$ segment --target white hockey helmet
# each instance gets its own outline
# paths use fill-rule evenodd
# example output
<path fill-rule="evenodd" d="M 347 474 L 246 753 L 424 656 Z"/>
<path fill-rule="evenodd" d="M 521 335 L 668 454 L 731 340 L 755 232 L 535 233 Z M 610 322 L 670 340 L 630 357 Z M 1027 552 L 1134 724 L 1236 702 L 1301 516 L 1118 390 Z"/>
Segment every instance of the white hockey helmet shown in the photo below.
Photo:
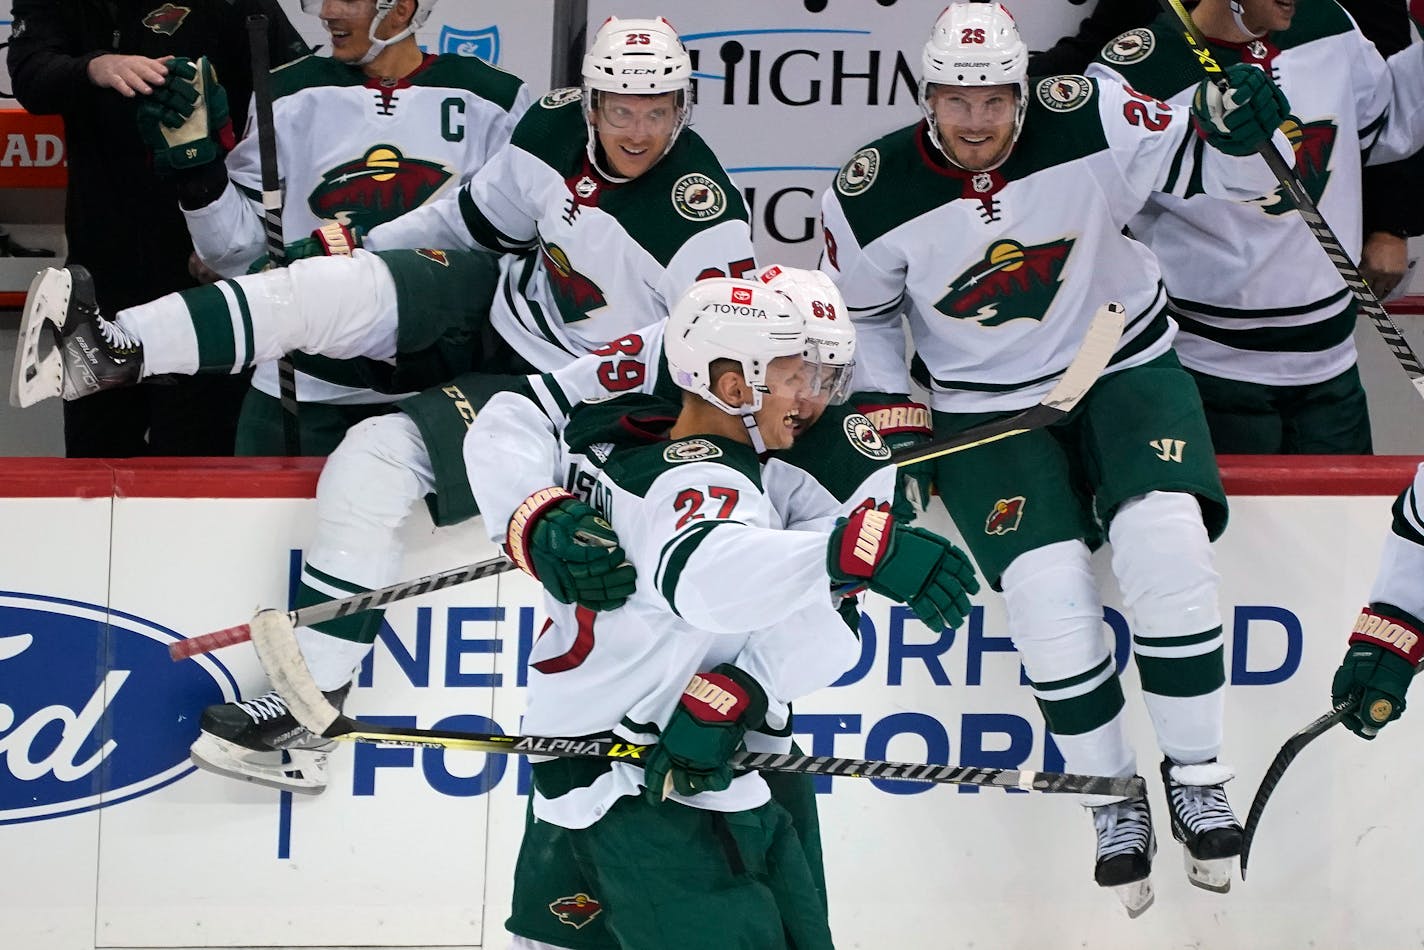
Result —
<path fill-rule="evenodd" d="M 379 26 L 386 16 L 397 4 L 399 0 L 375 0 L 375 15 L 367 32 L 371 47 L 355 65 L 366 65 L 373 61 L 385 48 L 413 35 L 425 24 L 437 0 L 417 0 L 417 4 L 410 23 L 405 29 L 386 39 L 378 39 L 376 35 Z M 306 13 L 319 16 L 324 6 L 324 0 L 301 0 L 302 10 Z M 361 6 L 360 0 L 345 0 L 346 4 L 352 6 Z"/>
<path fill-rule="evenodd" d="M 664 330 L 664 351 L 672 377 L 677 386 L 697 395 L 731 415 L 747 416 L 760 409 L 769 365 L 777 357 L 802 356 L 805 348 L 805 319 L 789 297 L 755 281 L 733 278 L 709 278 L 696 283 L 674 304 Z M 751 406 L 730 406 L 713 393 L 711 366 L 717 360 L 731 360 L 737 363 L 754 396 Z"/>
<path fill-rule="evenodd" d="M 1028 48 L 1021 38 L 1012 15 L 998 2 L 965 2 L 958 0 L 945 8 L 935 22 L 922 54 L 922 74 L 919 91 L 921 108 L 927 118 L 930 135 L 936 146 L 952 161 L 940 138 L 928 94 L 930 85 L 963 86 L 1015 85 L 1019 91 L 1011 141 L 1016 141 L 1021 131 L 1028 104 Z"/>
<path fill-rule="evenodd" d="M 675 29 L 666 18 L 641 19 L 609 17 L 594 35 L 582 62 L 584 108 L 588 127 L 588 156 L 599 172 L 612 181 L 626 181 L 602 166 L 597 159 L 597 137 L 593 117 L 598 107 L 600 93 L 643 95 L 677 94 L 677 121 L 662 155 L 666 155 L 690 120 L 692 104 L 692 62 Z"/>
<path fill-rule="evenodd" d="M 759 281 L 789 298 L 801 313 L 805 323 L 805 347 L 803 353 L 809 363 L 818 365 L 810 395 L 823 399 L 830 405 L 842 405 L 850 395 L 855 363 L 856 334 L 839 290 L 829 276 L 821 271 L 769 265 L 760 270 L 756 276 Z"/>

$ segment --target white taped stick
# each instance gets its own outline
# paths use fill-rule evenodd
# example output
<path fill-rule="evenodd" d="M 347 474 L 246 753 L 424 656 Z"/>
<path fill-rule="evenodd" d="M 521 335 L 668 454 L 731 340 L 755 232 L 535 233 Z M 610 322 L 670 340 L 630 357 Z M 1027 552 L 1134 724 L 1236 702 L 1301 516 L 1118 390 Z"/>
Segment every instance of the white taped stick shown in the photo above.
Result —
<path fill-rule="evenodd" d="M 258 613 L 250 624 L 252 641 L 262 666 L 276 691 L 287 704 L 290 711 L 301 725 L 319 735 L 323 735 L 340 718 L 340 713 L 326 698 L 312 677 L 301 653 L 290 616 L 282 611 L 268 609 Z"/>

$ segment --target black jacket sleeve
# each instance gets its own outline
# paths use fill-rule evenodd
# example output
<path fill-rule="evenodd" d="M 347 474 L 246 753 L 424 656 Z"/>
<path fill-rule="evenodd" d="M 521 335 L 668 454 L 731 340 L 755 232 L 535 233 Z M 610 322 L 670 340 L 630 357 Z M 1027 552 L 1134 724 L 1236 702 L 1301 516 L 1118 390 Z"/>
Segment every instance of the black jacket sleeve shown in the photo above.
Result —
<path fill-rule="evenodd" d="M 1381 231 L 1401 236 L 1424 234 L 1424 197 L 1418 184 L 1424 177 L 1424 151 L 1399 162 L 1363 168 L 1362 180 L 1363 230 L 1365 235 Z M 1341 4 L 1355 19 L 1362 32 L 1386 58 L 1407 47 L 1414 39 L 1405 0 L 1341 0 Z"/>
<path fill-rule="evenodd" d="M 87 72 L 89 62 L 104 52 L 100 50 L 79 50 L 72 47 L 72 32 L 64 21 L 64 15 L 53 0 L 14 0 L 12 8 L 13 23 L 8 52 L 8 69 L 15 98 L 27 111 L 37 114 L 52 114 L 62 112 L 75 96 L 87 95 L 91 85 Z"/>
<path fill-rule="evenodd" d="M 1097 56 L 1103 46 L 1122 32 L 1150 23 L 1161 10 L 1155 0 L 1098 0 L 1091 14 L 1083 20 L 1077 33 L 1059 40 L 1050 50 L 1031 52 L 1028 72 L 1032 76 L 1045 76 L 1082 73 Z"/>

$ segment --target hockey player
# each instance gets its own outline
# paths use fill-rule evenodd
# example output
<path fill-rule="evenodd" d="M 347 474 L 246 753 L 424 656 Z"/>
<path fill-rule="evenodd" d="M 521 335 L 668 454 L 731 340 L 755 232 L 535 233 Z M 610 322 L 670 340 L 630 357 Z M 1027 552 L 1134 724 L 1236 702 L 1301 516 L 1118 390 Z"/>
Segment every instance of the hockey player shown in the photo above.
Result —
<path fill-rule="evenodd" d="M 399 578 L 402 549 L 398 529 L 416 502 L 426 497 L 438 525 L 454 524 L 476 513 L 459 449 L 469 422 L 491 393 L 520 381 L 530 369 L 550 370 L 605 342 L 663 318 L 680 291 L 703 275 L 748 269 L 753 254 L 745 207 L 715 157 L 684 121 L 690 104 L 691 61 L 665 20 L 609 20 L 595 36 L 584 62 L 586 91 L 564 90 L 546 96 L 521 120 L 505 157 L 490 162 L 449 206 L 468 210 L 531 252 L 503 259 L 493 314 L 485 312 L 494 289 L 486 251 L 387 251 L 295 261 L 289 268 L 222 281 L 207 294 L 172 295 L 105 319 L 96 314 L 83 276 L 50 269 L 34 283 L 23 318 L 11 399 L 21 405 L 63 392 L 68 399 L 158 373 L 222 372 L 298 350 L 338 358 L 396 359 L 397 389 L 435 387 L 400 404 L 401 411 L 354 426 L 323 470 L 317 493 L 317 533 L 304 566 L 299 602 L 306 604 L 392 583 Z M 317 792 L 325 787 L 323 754 L 289 749 L 302 765 L 285 765 L 269 740 L 307 741 L 274 693 L 254 705 L 228 704 L 204 733 L 226 744 L 211 753 L 225 771 L 296 791 Z M 327 623 L 298 635 L 339 650 L 317 666 L 334 671 L 317 679 L 326 691 L 341 690 L 376 636 L 381 615 Z M 42 356 L 39 343 L 47 325 L 64 335 L 60 349 Z M 608 91 L 649 70 L 657 76 L 626 92 Z M 605 127 L 600 110 L 615 109 L 617 128 Z"/>
<path fill-rule="evenodd" d="M 791 449 L 763 456 L 762 483 L 787 528 L 829 531 L 837 521 L 865 508 L 888 509 L 896 478 L 885 447 L 866 419 L 844 404 L 853 368 L 854 332 L 839 294 L 824 273 L 772 266 L 762 269 L 757 279 L 790 298 L 807 323 L 807 352 L 822 365 L 818 383 L 797 408 L 796 441 Z M 559 438 L 570 405 L 582 400 L 597 400 L 613 418 L 612 437 L 643 431 L 678 412 L 682 391 L 672 383 L 663 354 L 663 324 L 655 324 L 549 375 L 531 377 L 527 388 L 500 396 L 499 411 L 482 413 L 470 433 L 466 452 L 499 452 L 507 476 L 479 498 L 488 525 L 504 524 L 523 499 L 564 481 L 564 472 L 556 470 Z M 797 617 L 773 630 L 757 632 L 738 656 L 736 664 L 758 677 L 771 701 L 766 725 L 745 735 L 747 749 L 760 752 L 792 752 L 789 700 L 837 677 L 854 660 L 855 640 L 815 625 L 816 617 Z M 564 828 L 530 820 L 517 871 L 525 882 L 506 927 L 516 935 L 512 947 L 570 947 L 588 950 L 616 947 L 597 912 L 576 933 L 550 908 L 572 894 L 585 894 L 596 906 L 599 890 L 577 869 Z M 815 794 L 808 776 L 767 775 L 774 800 L 789 812 L 823 901 L 825 892 Z M 541 516 L 530 531 L 531 567 L 542 580 L 544 551 L 572 549 L 574 521 Z M 609 380 L 640 377 L 638 388 L 610 401 Z M 840 608 L 851 629 L 858 631 L 859 616 L 851 597 Z M 965 590 L 977 590 L 966 563 L 962 561 Z M 559 508 L 583 507 L 583 501 L 564 499 Z M 776 649 L 790 638 L 792 651 Z M 805 631 L 818 631 L 808 644 Z"/>
<path fill-rule="evenodd" d="M 1124 696 L 1102 632 L 1102 608 L 1088 556 L 1106 538 L 1113 544 L 1113 567 L 1133 622 L 1133 650 L 1160 748 L 1174 834 L 1186 843 L 1192 882 L 1224 892 L 1242 834 L 1221 788 L 1232 772 L 1215 761 L 1221 743 L 1224 676 L 1217 582 L 1208 541 L 1224 529 L 1227 507 L 1198 396 L 1170 350 L 1173 331 L 1154 258 L 1121 229 L 1154 192 L 1187 195 L 1200 190 L 1243 199 L 1267 193 L 1275 183 L 1258 157 L 1234 157 L 1270 140 L 1287 104 L 1263 73 L 1232 71 L 1230 96 L 1204 86 L 1192 114 L 1121 86 L 1070 75 L 1028 83 L 1027 52 L 1010 15 L 999 3 L 953 3 L 941 14 L 923 51 L 923 121 L 865 146 L 845 164 L 823 200 L 826 247 L 822 266 L 835 277 L 859 329 L 856 387 L 877 426 L 904 441 L 928 438 L 930 412 L 910 400 L 901 312 L 907 316 L 914 347 L 913 375 L 929 390 L 934 434 L 943 436 L 1035 403 L 1068 362 L 1094 310 L 1109 298 L 1125 303 L 1128 323 L 1108 371 L 1066 423 L 932 462 L 934 483 L 987 580 L 1005 595 L 1010 631 L 1049 729 L 1073 772 L 1128 776 L 1136 771 L 1135 755 L 1124 734 Z M 1146 798 L 1103 802 L 1092 809 L 1098 836 L 1096 881 L 1116 888 L 1134 917 L 1152 901 L 1149 873 L 1155 842 Z"/>
<path fill-rule="evenodd" d="M 1391 532 L 1385 539 L 1380 566 L 1367 602 L 1349 637 L 1347 652 L 1331 683 L 1332 704 L 1353 700 L 1342 721 L 1349 730 L 1362 738 L 1372 740 L 1384 726 L 1403 715 L 1407 690 L 1424 656 L 1424 585 L 1424 521 L 1418 500 L 1424 493 L 1424 464 L 1419 465 L 1412 482 L 1393 503 Z"/>
<path fill-rule="evenodd" d="M 1131 232 L 1156 253 L 1180 328 L 1174 347 L 1199 386 L 1216 450 L 1222 453 L 1370 453 L 1373 444 L 1353 335 L 1359 304 L 1297 210 L 1283 185 L 1256 203 L 1240 203 L 1205 194 L 1154 194 L 1130 224 Z M 1298 175 L 1353 261 L 1361 259 L 1361 164 L 1395 161 L 1417 150 L 1424 91 L 1424 48 L 1408 48 L 1386 62 L 1335 0 L 1295 4 L 1264 0 L 1202 0 L 1192 15 L 1222 68 L 1259 68 L 1278 82 L 1295 110 L 1289 123 Z M 1088 75 L 1123 80 L 1140 92 L 1184 106 L 1197 94 L 1201 70 L 1197 55 L 1184 41 L 1176 17 L 1164 15 L 1145 28 L 1127 31 L 1104 47 Z"/>
<path fill-rule="evenodd" d="M 414 35 L 435 7 L 435 0 L 303 0 L 303 10 L 320 16 L 331 37 L 331 56 L 307 56 L 271 74 L 277 167 L 286 187 L 281 226 L 288 237 L 317 232 L 339 245 L 350 240 L 351 229 L 366 230 L 458 190 L 505 145 L 532 98 L 520 79 L 471 56 L 423 54 Z M 212 139 L 206 112 L 221 90 L 204 60 L 175 64 L 188 79 L 167 84 L 140 113 L 140 125 L 153 148 L 155 166 L 176 176 L 188 228 L 201 259 L 225 278 L 244 274 L 265 252 L 258 135 L 252 129 L 224 161 Z M 368 360 L 341 361 L 296 354 L 302 454 L 328 455 L 353 423 L 385 411 L 402 398 L 386 365 Z M 257 367 L 238 430 L 238 455 L 279 455 L 285 452 L 275 363 Z M 226 308 L 221 292 L 210 289 L 199 296 L 211 307 Z"/>
<path fill-rule="evenodd" d="M 832 584 L 865 582 L 891 597 L 916 599 L 927 585 L 959 591 L 958 557 L 946 541 L 897 523 L 883 512 L 865 508 L 830 531 L 786 531 L 766 495 L 754 445 L 790 448 L 810 380 L 802 318 L 786 299 L 760 283 L 714 278 L 698 284 L 674 307 L 663 342 L 669 373 L 687 395 L 665 438 L 607 446 L 602 425 L 580 436 L 582 409 L 563 433 L 569 481 L 610 517 L 639 573 L 638 588 L 624 607 L 593 616 L 550 602 L 551 623 L 534 647 L 525 729 L 536 734 L 613 734 L 662 747 L 648 762 L 648 775 L 672 777 L 647 789 L 643 770 L 620 764 L 587 768 L 553 761 L 535 764 L 534 817 L 564 829 L 580 870 L 597 888 L 608 928 L 622 947 L 681 946 L 715 915 L 719 937 L 739 946 L 830 946 L 824 914 L 794 832 L 757 773 L 733 777 L 725 765 L 747 731 L 764 721 L 769 702 L 764 682 L 736 663 L 751 639 L 749 631 L 815 610 L 829 617 L 801 634 L 838 624 L 829 605 Z M 517 422 L 502 415 L 521 398 L 506 393 L 491 400 L 465 445 L 474 489 L 480 498 L 513 498 L 529 469 L 495 461 L 489 449 Z M 522 561 L 524 544 L 546 510 L 568 496 L 567 489 L 548 486 L 514 507 L 508 527 L 487 516 L 486 528 Z M 541 885 L 526 873 L 516 877 L 516 905 L 521 890 Z M 777 563 L 779 584 L 765 583 L 765 563 Z M 856 566 L 856 549 L 870 557 Z"/>

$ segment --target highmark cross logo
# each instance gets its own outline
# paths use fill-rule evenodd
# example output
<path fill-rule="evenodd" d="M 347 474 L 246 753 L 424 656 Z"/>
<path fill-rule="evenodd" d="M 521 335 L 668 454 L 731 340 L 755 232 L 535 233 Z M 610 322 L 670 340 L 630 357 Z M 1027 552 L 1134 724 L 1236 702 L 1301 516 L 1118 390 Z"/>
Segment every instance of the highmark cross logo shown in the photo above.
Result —
<path fill-rule="evenodd" d="M 158 790 L 192 771 L 186 753 L 197 732 L 198 714 L 208 704 L 233 700 L 237 691 L 232 676 L 210 656 L 176 665 L 168 659 L 167 646 L 179 635 L 139 617 L 80 602 L 19 592 L 0 591 L 0 825 L 56 818 L 112 805 Z"/>

